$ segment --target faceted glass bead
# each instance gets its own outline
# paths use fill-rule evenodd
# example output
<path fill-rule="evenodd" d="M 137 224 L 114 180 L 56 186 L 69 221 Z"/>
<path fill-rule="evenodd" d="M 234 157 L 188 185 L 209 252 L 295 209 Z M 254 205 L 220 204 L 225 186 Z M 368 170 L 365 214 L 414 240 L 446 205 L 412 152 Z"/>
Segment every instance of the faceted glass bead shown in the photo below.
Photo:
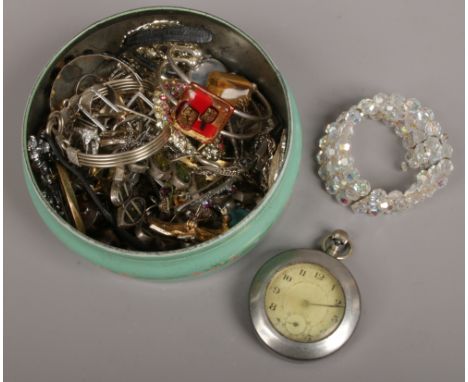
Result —
<path fill-rule="evenodd" d="M 336 130 L 336 123 L 331 123 L 327 125 L 325 129 L 325 133 L 329 134 L 332 131 Z"/>
<path fill-rule="evenodd" d="M 355 125 L 359 124 L 361 122 L 362 118 L 360 111 L 355 108 L 351 108 L 346 115 L 345 120 Z"/>
<path fill-rule="evenodd" d="M 323 136 L 319 141 L 319 147 L 323 149 L 324 148 L 329 144 L 329 140 L 327 136 Z"/>
<path fill-rule="evenodd" d="M 436 187 L 437 188 L 444 188 L 448 181 L 447 174 L 442 171 L 441 172 L 441 167 L 438 165 L 436 165 L 431 167 L 428 171 L 428 175 L 430 178 L 430 184 Z"/>
<path fill-rule="evenodd" d="M 359 176 L 359 172 L 356 169 L 351 167 L 351 168 L 348 169 L 343 171 L 343 178 L 347 181 L 345 182 L 351 183 L 358 179 L 360 175 Z"/>
<path fill-rule="evenodd" d="M 418 191 L 419 199 L 422 200 L 430 197 L 435 193 L 438 188 L 437 183 L 439 179 L 439 175 L 432 175 L 431 177 L 431 181 L 429 182 L 418 185 Z"/>
<path fill-rule="evenodd" d="M 375 114 L 377 110 L 375 103 L 370 99 L 362 99 L 358 105 L 358 108 L 366 115 L 371 116 Z"/>
<path fill-rule="evenodd" d="M 338 149 L 341 151 L 347 152 L 350 151 L 351 147 L 351 144 L 348 142 L 342 142 L 344 143 L 339 143 L 338 145 Z"/>
<path fill-rule="evenodd" d="M 319 171 L 318 169 L 318 174 L 321 179 L 324 180 L 328 178 L 328 173 L 325 167 L 324 166 L 320 166 Z"/>
<path fill-rule="evenodd" d="M 418 109 L 413 113 L 407 114 L 405 120 L 406 124 L 412 128 L 415 128 L 420 129 L 424 131 L 426 124 L 431 121 L 428 117 L 426 112 L 422 109 Z"/>
<path fill-rule="evenodd" d="M 344 122 L 345 122 L 346 116 L 347 116 L 347 112 L 341 112 L 336 121 L 336 123 L 340 124 Z"/>
<path fill-rule="evenodd" d="M 438 139 L 434 137 L 429 137 L 424 143 L 424 145 L 426 152 L 427 159 L 432 163 L 433 163 L 442 159 L 442 146 L 440 143 L 439 139 Z"/>
<path fill-rule="evenodd" d="M 403 197 L 403 193 L 401 191 L 397 190 L 393 190 L 388 194 L 388 198 L 395 200 Z"/>
<path fill-rule="evenodd" d="M 338 169 L 337 170 L 336 160 L 335 159 L 327 161 L 324 165 L 329 176 L 336 173 Z"/>
<path fill-rule="evenodd" d="M 383 107 L 383 112 L 385 113 L 385 117 L 388 119 L 393 120 L 391 121 L 395 120 L 396 110 L 394 105 L 390 103 L 386 103 Z"/>
<path fill-rule="evenodd" d="M 355 213 L 364 214 L 368 213 L 367 206 L 366 204 L 361 201 L 354 203 L 351 206 L 352 211 Z"/>
<path fill-rule="evenodd" d="M 321 150 L 317 153 L 316 158 L 317 162 L 320 164 L 322 164 L 325 160 L 326 159 L 324 151 Z"/>
<path fill-rule="evenodd" d="M 340 123 L 339 128 L 341 137 L 345 139 L 348 139 L 353 135 L 354 131 L 354 126 L 352 123 L 344 121 L 345 122 Z"/>
<path fill-rule="evenodd" d="M 443 143 L 442 146 L 442 153 L 441 153 L 443 158 L 451 158 L 453 153 L 453 148 L 450 144 L 446 143 Z"/>
<path fill-rule="evenodd" d="M 397 94 L 392 94 L 388 99 L 385 105 L 384 111 L 386 116 L 389 120 L 393 122 L 400 121 L 404 120 L 405 113 L 404 104 L 404 98 Z"/>
<path fill-rule="evenodd" d="M 336 197 L 337 201 L 344 206 L 348 206 L 351 202 L 351 201 L 347 196 L 345 192 L 341 191 L 336 195 Z"/>
<path fill-rule="evenodd" d="M 413 115 L 413 117 L 416 123 L 425 123 L 426 121 L 426 116 L 422 109 L 420 107 Z"/>
<path fill-rule="evenodd" d="M 352 158 L 346 156 L 342 156 L 337 159 L 337 165 L 341 167 L 345 167 L 352 164 L 353 163 Z"/>
<path fill-rule="evenodd" d="M 330 147 L 325 147 L 323 151 L 326 157 L 329 158 L 330 158 L 336 155 L 337 152 L 336 151 L 334 147 L 328 146 Z"/>
<path fill-rule="evenodd" d="M 340 178 L 340 188 L 344 188 L 348 186 L 348 184 L 347 180 L 343 177 L 343 173 L 342 172 L 338 174 Z"/>
<path fill-rule="evenodd" d="M 423 131 L 418 129 L 414 130 L 411 133 L 413 140 L 414 144 L 417 144 L 423 142 L 426 137 Z"/>
<path fill-rule="evenodd" d="M 410 168 L 415 169 L 419 167 L 419 162 L 417 158 L 414 150 L 409 150 L 405 155 L 405 159 L 407 163 Z"/>
<path fill-rule="evenodd" d="M 402 141 L 403 145 L 406 149 L 414 148 L 417 144 L 423 142 L 426 137 L 423 131 L 422 131 L 418 129 L 414 129 L 408 134 L 404 136 Z"/>
<path fill-rule="evenodd" d="M 429 120 L 433 120 L 435 117 L 435 115 L 432 109 L 426 107 L 422 107 L 421 109 L 424 115 L 424 118 L 429 121 Z"/>
<path fill-rule="evenodd" d="M 386 94 L 382 93 L 378 93 L 380 94 L 375 95 L 373 99 L 375 105 L 379 110 L 383 110 L 384 105 L 387 99 L 388 98 Z"/>
<path fill-rule="evenodd" d="M 395 108 L 392 112 L 392 114 L 387 116 L 392 123 L 400 122 L 398 121 L 404 121 L 405 115 L 404 117 L 404 112 L 400 109 Z"/>
<path fill-rule="evenodd" d="M 445 187 L 448 183 L 448 178 L 445 176 L 441 176 L 437 181 L 436 183 L 438 187 L 438 188 L 442 188 Z"/>
<path fill-rule="evenodd" d="M 439 123 L 435 121 L 428 121 L 425 126 L 424 129 L 426 134 L 430 136 L 438 136 L 441 132 L 441 127 Z"/>
<path fill-rule="evenodd" d="M 407 149 L 413 148 L 415 145 L 413 138 L 414 137 L 410 134 L 408 134 L 403 137 L 402 142 L 404 148 Z"/>
<path fill-rule="evenodd" d="M 429 154 L 430 153 L 426 152 L 425 145 L 421 143 L 416 146 L 414 150 L 415 157 L 418 162 L 418 163 L 422 164 L 428 161 L 429 159 Z"/>
<path fill-rule="evenodd" d="M 416 175 L 417 182 L 420 184 L 428 182 L 428 175 L 427 171 L 423 171 L 425 170 L 421 171 Z"/>
<path fill-rule="evenodd" d="M 405 199 L 409 205 L 414 205 L 418 204 L 421 199 L 421 195 L 416 191 L 412 192 L 405 192 Z"/>
<path fill-rule="evenodd" d="M 384 190 L 380 189 L 376 189 L 372 191 L 370 195 L 370 199 L 373 200 L 377 201 L 381 199 L 386 197 L 386 193 Z"/>
<path fill-rule="evenodd" d="M 388 211 L 391 207 L 390 203 L 386 200 L 385 200 L 381 202 L 379 206 L 380 210 L 384 212 Z"/>
<path fill-rule="evenodd" d="M 448 175 L 453 171 L 454 167 L 452 161 L 451 161 L 447 159 L 442 159 L 438 164 L 439 169 L 440 167 L 441 172 L 447 175 Z"/>
<path fill-rule="evenodd" d="M 327 181 L 325 187 L 328 193 L 329 193 L 332 195 L 336 194 L 340 187 L 340 179 L 336 176 L 331 179 Z"/>
<path fill-rule="evenodd" d="M 406 122 L 402 122 L 404 123 L 399 124 L 396 126 L 395 127 L 395 132 L 398 136 L 403 137 L 409 134 L 410 130 L 406 124 Z"/>
<path fill-rule="evenodd" d="M 366 196 L 371 191 L 371 187 L 369 182 L 366 180 L 359 180 L 361 181 L 357 181 L 353 186 L 353 188 L 359 196 Z"/>
<path fill-rule="evenodd" d="M 340 130 L 337 125 L 336 123 L 332 123 L 326 126 L 326 133 L 327 133 L 330 139 L 334 140 L 340 137 Z"/>
<path fill-rule="evenodd" d="M 353 184 L 353 186 L 349 187 L 346 188 L 344 193 L 347 199 L 351 200 L 349 201 L 354 201 L 358 199 L 359 199 L 360 195 L 355 189 Z"/>
<path fill-rule="evenodd" d="M 388 195 L 389 200 L 391 200 L 391 204 L 393 205 L 393 210 L 399 211 L 404 210 L 408 208 L 408 204 L 402 192 L 397 190 L 391 191 Z"/>
<path fill-rule="evenodd" d="M 421 108 L 421 104 L 417 99 L 413 98 L 408 98 L 405 103 L 405 110 L 408 112 L 414 112 Z"/>

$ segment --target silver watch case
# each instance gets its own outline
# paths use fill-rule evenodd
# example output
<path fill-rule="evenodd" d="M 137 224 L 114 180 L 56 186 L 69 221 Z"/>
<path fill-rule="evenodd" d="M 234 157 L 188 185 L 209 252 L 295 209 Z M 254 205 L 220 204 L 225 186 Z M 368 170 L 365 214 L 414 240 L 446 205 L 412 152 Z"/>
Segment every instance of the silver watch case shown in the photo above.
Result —
<path fill-rule="evenodd" d="M 252 282 L 249 293 L 250 303 L 250 313 L 253 325 L 258 336 L 265 345 L 277 353 L 290 358 L 301 360 L 309 360 L 324 357 L 334 352 L 344 345 L 352 334 L 358 322 L 360 314 L 360 294 L 356 281 L 350 272 L 340 261 L 325 253 L 318 250 L 304 249 L 296 249 L 280 253 L 268 261 L 259 269 Z M 320 265 L 327 269 L 338 281 L 341 285 L 344 293 L 346 306 L 343 318 L 338 327 L 327 337 L 316 342 L 304 343 L 291 340 L 283 336 L 273 327 L 268 318 L 265 309 L 265 297 L 266 289 L 274 275 L 283 268 L 296 263 L 312 263 Z"/>

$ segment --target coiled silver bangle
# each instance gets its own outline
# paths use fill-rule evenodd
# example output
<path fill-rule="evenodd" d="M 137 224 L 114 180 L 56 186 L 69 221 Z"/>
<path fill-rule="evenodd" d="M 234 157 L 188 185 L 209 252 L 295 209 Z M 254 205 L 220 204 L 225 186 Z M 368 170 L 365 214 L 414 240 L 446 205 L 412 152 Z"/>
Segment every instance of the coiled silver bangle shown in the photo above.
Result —
<path fill-rule="evenodd" d="M 158 136 L 149 142 L 135 149 L 120 153 L 106 154 L 86 154 L 70 146 L 65 149 L 69 161 L 78 166 L 94 167 L 101 168 L 108 168 L 126 165 L 138 162 L 148 158 L 164 147 L 169 139 L 171 133 L 170 126 L 165 124 Z"/>

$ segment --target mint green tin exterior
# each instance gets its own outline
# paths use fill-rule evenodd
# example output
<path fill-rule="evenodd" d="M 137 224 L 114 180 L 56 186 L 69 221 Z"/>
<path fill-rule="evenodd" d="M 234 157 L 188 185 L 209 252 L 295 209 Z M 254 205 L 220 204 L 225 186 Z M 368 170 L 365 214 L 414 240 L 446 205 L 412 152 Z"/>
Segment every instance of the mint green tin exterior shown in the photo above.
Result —
<path fill-rule="evenodd" d="M 23 167 L 26 184 L 34 205 L 42 219 L 56 236 L 70 249 L 92 262 L 117 273 L 139 278 L 164 280 L 195 276 L 227 266 L 250 251 L 262 238 L 280 215 L 290 198 L 299 169 L 302 143 L 300 118 L 294 98 L 281 75 L 269 57 L 254 40 L 234 26 L 214 16 L 201 12 L 184 8 L 162 7 L 136 9 L 118 14 L 95 23 L 79 34 L 55 55 L 39 76 L 30 97 L 25 111 L 22 137 Z M 113 35 L 119 28 L 132 27 L 151 20 L 166 17 L 174 17 L 183 20 L 190 20 L 210 26 L 224 36 L 224 40 L 218 43 L 220 49 L 226 50 L 233 45 L 249 57 L 261 75 L 261 80 L 275 84 L 275 93 L 269 96 L 276 100 L 283 120 L 288 130 L 288 141 L 285 161 L 279 177 L 260 205 L 238 224 L 225 233 L 209 241 L 184 249 L 165 252 L 140 252 L 124 250 L 106 245 L 82 234 L 66 222 L 47 204 L 40 191 L 33 174 L 27 154 L 26 143 L 28 135 L 38 129 L 48 112 L 46 107 L 48 84 L 54 73 L 54 67 L 72 52 L 88 42 L 91 48 L 102 49 L 103 37 Z"/>

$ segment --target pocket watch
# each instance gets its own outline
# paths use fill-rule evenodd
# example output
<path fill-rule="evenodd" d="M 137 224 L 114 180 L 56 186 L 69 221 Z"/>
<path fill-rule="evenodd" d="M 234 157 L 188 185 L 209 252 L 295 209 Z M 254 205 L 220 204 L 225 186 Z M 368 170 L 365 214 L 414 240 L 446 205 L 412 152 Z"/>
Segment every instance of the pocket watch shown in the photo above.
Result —
<path fill-rule="evenodd" d="M 338 350 L 351 336 L 358 322 L 360 313 L 360 295 L 356 281 L 341 261 L 350 255 L 352 251 L 348 235 L 344 230 L 336 230 L 322 240 L 322 251 L 309 249 L 294 249 L 278 254 L 263 265 L 254 277 L 250 289 L 250 314 L 256 334 L 267 347 L 284 356 L 295 359 L 308 360 L 324 357 Z"/>

